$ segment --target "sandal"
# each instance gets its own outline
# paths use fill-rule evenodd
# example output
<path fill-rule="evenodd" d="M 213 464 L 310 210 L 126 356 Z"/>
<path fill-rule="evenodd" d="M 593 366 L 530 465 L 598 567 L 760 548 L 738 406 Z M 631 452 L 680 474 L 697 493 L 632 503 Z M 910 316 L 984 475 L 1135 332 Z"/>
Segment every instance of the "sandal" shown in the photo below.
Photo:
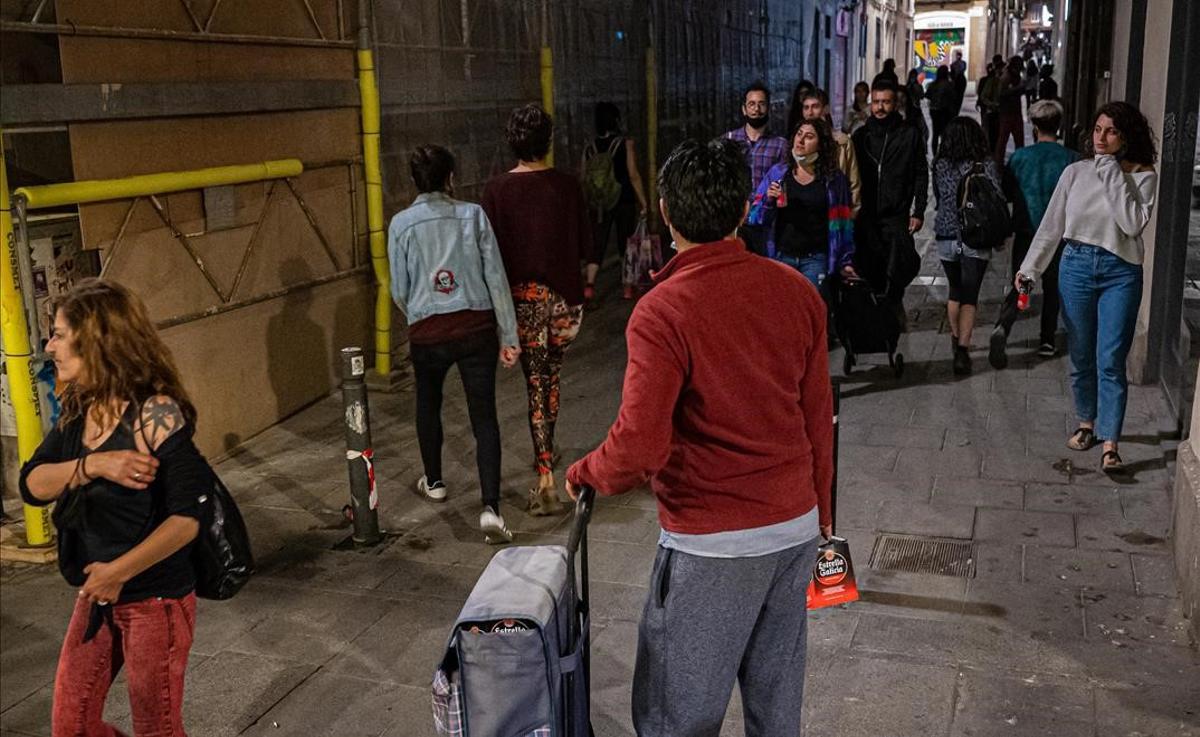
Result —
<path fill-rule="evenodd" d="M 551 516 L 561 514 L 565 507 L 558 499 L 557 494 L 554 488 L 543 489 L 535 487 L 529 490 L 529 502 L 528 513 L 532 516 Z"/>
<path fill-rule="evenodd" d="M 1072 435 L 1068 440 L 1066 444 L 1068 448 L 1078 451 L 1087 451 L 1097 444 L 1097 440 L 1093 429 L 1080 426 Z"/>
<path fill-rule="evenodd" d="M 1117 474 L 1124 474 L 1126 469 L 1120 456 L 1116 450 L 1107 450 L 1102 454 L 1101 463 L 1101 470 L 1105 473 L 1110 475 Z"/>

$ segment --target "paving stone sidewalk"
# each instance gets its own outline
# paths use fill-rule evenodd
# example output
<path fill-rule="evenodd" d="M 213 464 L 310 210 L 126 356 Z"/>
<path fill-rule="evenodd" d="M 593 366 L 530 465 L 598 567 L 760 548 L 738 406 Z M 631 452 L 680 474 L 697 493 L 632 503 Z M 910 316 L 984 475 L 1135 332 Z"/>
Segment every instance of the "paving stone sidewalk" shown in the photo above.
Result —
<path fill-rule="evenodd" d="M 920 285 L 910 290 L 906 373 L 897 381 L 885 366 L 863 366 L 843 382 L 838 531 L 850 539 L 865 600 L 811 615 L 805 719 L 811 735 L 966 735 L 1126 737 L 1200 735 L 1200 658 L 1186 640 L 1167 542 L 1173 453 L 1166 412 L 1152 388 L 1132 390 L 1123 452 L 1134 473 L 1128 483 L 1114 483 L 1098 472 L 1099 450 L 1074 454 L 1063 446 L 1072 423 L 1064 360 L 1033 359 L 1034 321 L 1018 323 L 1010 368 L 998 373 L 985 366 L 986 328 L 977 333 L 974 376 L 952 377 L 938 265 L 927 253 Z M 471 434 L 461 393 L 451 376 L 445 413 L 448 504 L 430 505 L 412 491 L 419 471 L 411 394 L 371 397 L 383 524 L 396 537 L 368 553 L 333 549 L 349 532 L 339 508 L 348 500 L 339 397 L 333 396 L 251 440 L 217 469 L 239 500 L 253 534 L 262 572 L 229 603 L 201 602 L 184 709 L 191 735 L 320 735 L 388 737 L 433 735 L 427 688 L 448 628 L 493 549 L 481 542 Z M 652 497 L 644 491 L 600 502 L 592 528 L 594 726 L 600 737 L 632 734 L 629 707 L 637 623 L 659 531 Z M 47 735 L 55 662 L 74 594 L 52 570 L 7 566 L 0 577 L 0 735 Z M 558 441 L 568 462 L 601 441 L 618 408 L 624 360 L 623 326 L 629 310 L 608 273 L 603 306 L 586 316 L 581 337 L 568 357 Z M 530 518 L 521 511 L 533 474 L 521 374 L 504 372 L 499 389 L 504 448 L 503 512 L 523 545 L 565 541 L 565 519 Z M 869 564 L 876 541 L 885 534 L 974 543 L 974 578 L 878 570 Z M 986 285 L 981 326 L 993 318 L 1005 277 L 997 263 Z M 118 726 L 130 729 L 124 683 L 117 683 L 106 712 Z M 743 734 L 735 694 L 722 735 Z M 841 349 L 831 353 L 831 366 L 841 367 Z"/>

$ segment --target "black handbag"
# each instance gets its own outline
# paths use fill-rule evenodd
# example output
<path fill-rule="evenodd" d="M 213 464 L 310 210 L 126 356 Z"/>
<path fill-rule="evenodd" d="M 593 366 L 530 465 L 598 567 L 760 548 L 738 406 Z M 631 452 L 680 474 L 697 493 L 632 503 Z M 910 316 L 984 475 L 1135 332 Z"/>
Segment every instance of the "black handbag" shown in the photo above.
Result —
<path fill-rule="evenodd" d="M 192 557 L 196 580 L 195 593 L 201 598 L 223 600 L 231 598 L 244 586 L 254 571 L 254 563 L 248 531 L 238 508 L 230 492 L 213 471 L 211 490 L 199 498 L 202 509 L 199 532 L 193 547 Z"/>

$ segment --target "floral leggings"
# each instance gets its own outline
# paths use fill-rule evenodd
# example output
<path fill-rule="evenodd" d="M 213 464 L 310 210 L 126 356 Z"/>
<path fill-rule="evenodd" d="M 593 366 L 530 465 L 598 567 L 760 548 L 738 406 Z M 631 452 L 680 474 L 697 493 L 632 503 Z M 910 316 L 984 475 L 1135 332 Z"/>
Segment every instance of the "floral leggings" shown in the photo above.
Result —
<path fill-rule="evenodd" d="M 582 316 L 582 305 L 568 306 L 565 299 L 545 285 L 534 282 L 523 282 L 512 287 L 521 351 L 521 365 L 526 378 L 529 402 L 529 422 L 538 471 L 540 475 L 550 474 L 553 460 L 554 434 L 559 408 L 559 377 L 566 349 L 578 334 Z"/>

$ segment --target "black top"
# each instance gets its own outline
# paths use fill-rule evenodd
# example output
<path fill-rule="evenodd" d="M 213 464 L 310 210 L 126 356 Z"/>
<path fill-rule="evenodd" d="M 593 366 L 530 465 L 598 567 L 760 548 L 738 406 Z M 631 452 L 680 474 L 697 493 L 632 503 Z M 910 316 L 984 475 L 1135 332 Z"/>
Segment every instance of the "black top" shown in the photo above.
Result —
<path fill-rule="evenodd" d="M 627 157 L 624 137 L 611 133 L 594 139 L 594 143 L 597 153 L 605 156 L 615 141 L 620 141 L 612 154 L 614 175 L 621 188 L 619 203 L 636 203 L 636 197 L 629 174 Z"/>
<path fill-rule="evenodd" d="M 190 423 L 165 440 L 153 454 L 160 462 L 155 481 L 145 490 L 132 489 L 100 477 L 63 495 L 59 502 L 72 508 L 76 502 L 67 503 L 67 495 L 81 494 L 79 512 L 69 524 L 79 544 L 59 548 L 75 559 L 60 562 L 61 569 L 80 571 L 91 562 L 112 562 L 144 540 L 169 516 L 178 515 L 201 519 L 200 497 L 213 489 L 212 471 L 192 442 L 193 429 Z M 20 472 L 20 490 L 23 501 L 34 506 L 46 506 L 52 502 L 39 500 L 30 493 L 27 484 L 28 474 L 39 465 L 73 460 L 89 453 L 119 450 L 137 450 L 133 426 L 140 403 L 132 402 L 109 438 L 96 449 L 86 449 L 82 444 L 84 421 L 81 417 L 51 431 Z M 179 598 L 191 592 L 195 584 L 190 544 L 129 580 L 123 587 L 118 603 L 126 603 L 154 597 Z M 71 585 L 81 585 L 83 581 L 70 581 Z"/>
<path fill-rule="evenodd" d="M 790 172 L 785 178 L 787 197 L 787 206 L 778 210 L 776 222 L 776 242 L 779 252 L 792 257 L 801 257 L 813 254 L 826 253 L 828 249 L 828 212 L 827 189 L 822 179 L 816 178 L 808 185 L 800 184 Z"/>
<path fill-rule="evenodd" d="M 913 216 L 923 218 L 927 204 L 928 182 L 927 145 L 920 130 L 902 119 L 897 112 L 883 119 L 872 118 L 852 135 L 860 173 L 862 206 L 856 227 L 875 224 L 883 220 L 900 220 Z"/>

